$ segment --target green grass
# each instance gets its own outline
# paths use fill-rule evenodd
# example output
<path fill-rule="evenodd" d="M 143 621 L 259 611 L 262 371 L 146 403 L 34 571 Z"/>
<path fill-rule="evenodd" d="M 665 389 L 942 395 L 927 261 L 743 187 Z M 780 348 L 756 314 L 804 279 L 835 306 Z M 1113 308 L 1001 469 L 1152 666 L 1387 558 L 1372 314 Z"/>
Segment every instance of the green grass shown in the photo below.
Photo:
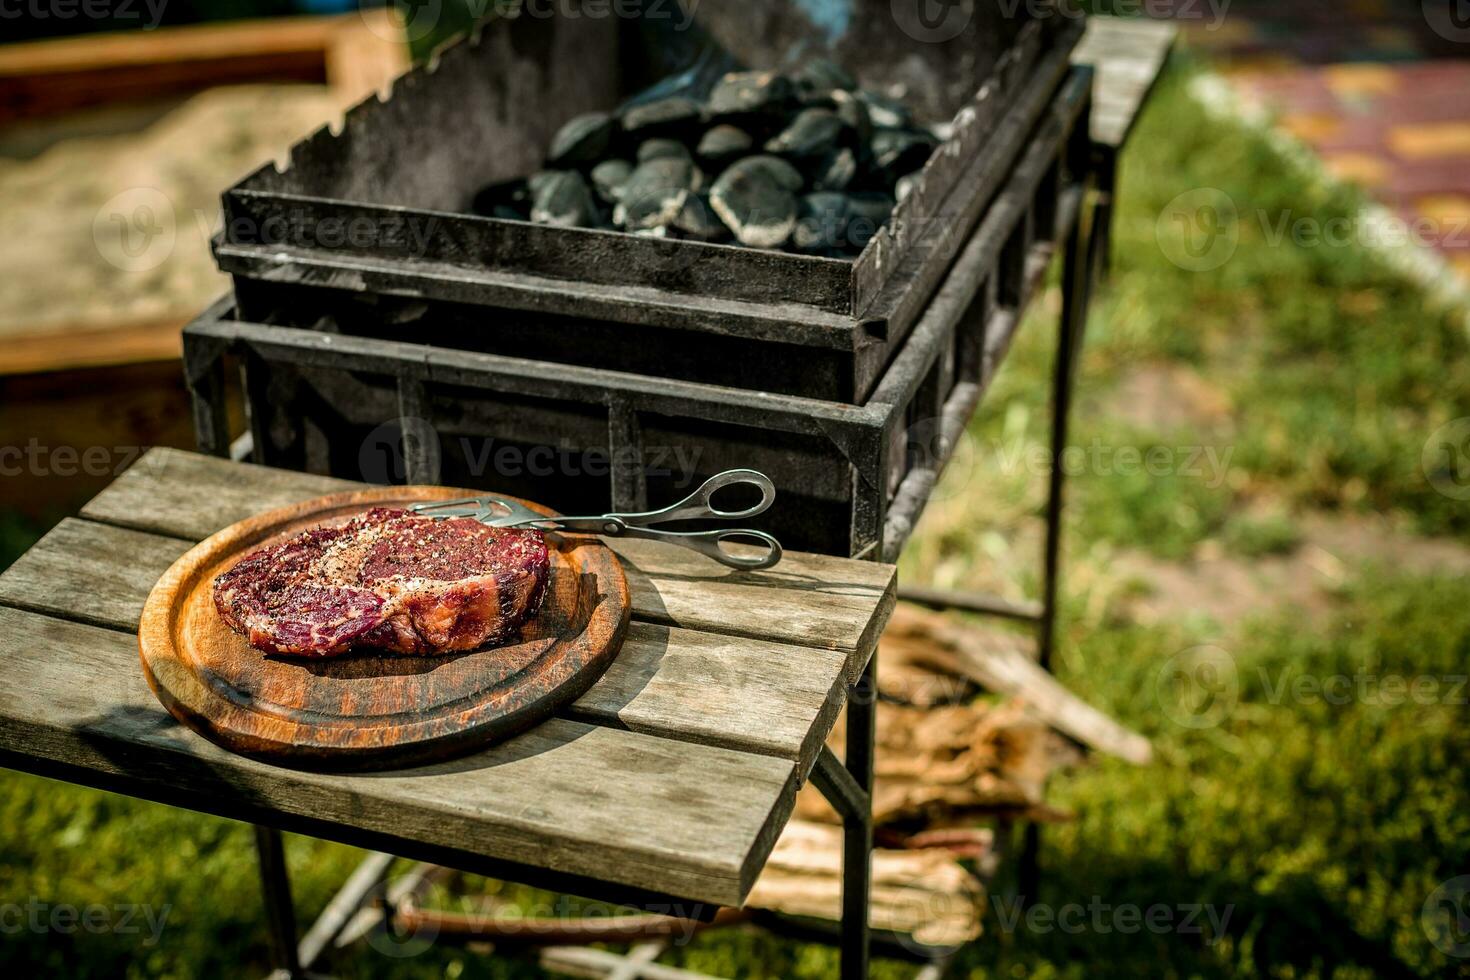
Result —
<path fill-rule="evenodd" d="M 1470 661 L 1470 585 L 1456 581 L 1403 580 L 1384 573 L 1348 594 L 1329 629 L 1305 632 L 1290 614 L 1259 624 L 1221 654 L 1239 693 L 1197 716 L 1207 726 L 1193 729 L 1192 702 L 1178 700 L 1161 667 L 1205 637 L 1171 629 L 1071 631 L 1066 676 L 1088 679 L 1093 697 L 1152 736 L 1162 763 L 1145 770 L 1107 761 L 1067 782 L 1059 800 L 1076 808 L 1080 819 L 1052 835 L 1042 898 L 1059 904 L 1099 895 L 1116 904 L 1209 903 L 1231 913 L 1222 939 L 1169 935 L 1140 944 L 1120 935 L 1019 936 L 985 962 L 1044 972 L 1069 960 L 1087 964 L 1086 975 L 1178 975 L 1366 976 L 1447 973 L 1457 963 L 1431 947 L 1422 928 L 1421 908 L 1438 883 L 1463 872 L 1470 860 L 1470 793 L 1461 771 L 1470 743 L 1462 681 Z"/>
<path fill-rule="evenodd" d="M 1470 414 L 1470 345 L 1462 312 L 1436 305 L 1378 256 L 1352 243 L 1314 245 L 1275 236 L 1280 223 L 1305 219 L 1320 228 L 1344 227 L 1361 202 L 1355 191 L 1333 188 L 1283 165 L 1261 139 L 1197 112 L 1171 112 L 1183 77 L 1176 73 L 1160 109 L 1143 120 L 1135 145 L 1139 151 L 1127 161 L 1125 206 L 1120 216 L 1117 288 L 1108 295 L 1090 341 L 1091 378 L 1104 381 L 1140 358 L 1169 358 L 1198 368 L 1237 405 L 1234 429 L 1223 442 L 1234 447 L 1233 462 L 1255 486 L 1312 506 L 1405 514 L 1424 532 L 1465 536 L 1470 530 L 1470 509 L 1436 492 L 1423 477 L 1420 454 L 1430 433 L 1444 423 Z M 1160 260 L 1159 240 L 1172 249 L 1178 228 L 1157 218 L 1179 194 L 1215 188 L 1235 202 L 1239 245 L 1220 269 L 1197 273 Z M 1081 436 L 1093 428 L 1084 418 Z"/>
<path fill-rule="evenodd" d="M 1284 514 L 1273 514 L 1257 518 L 1246 515 L 1233 516 L 1222 528 L 1223 541 L 1232 552 L 1245 557 L 1259 557 L 1292 553 L 1300 543 L 1301 535 L 1297 526 L 1291 518 Z"/>
<path fill-rule="evenodd" d="M 980 977 L 1470 975 L 1470 959 L 1453 959 L 1429 943 L 1422 908 L 1440 882 L 1470 870 L 1470 801 L 1463 769 L 1470 750 L 1464 700 L 1451 704 L 1453 678 L 1470 669 L 1470 584 L 1451 578 L 1406 578 L 1391 568 L 1357 568 L 1319 623 L 1282 608 L 1243 624 L 1214 624 L 1192 616 L 1138 623 L 1118 601 L 1135 587 L 1104 588 L 1112 554 L 1139 548 L 1161 561 L 1188 559 L 1214 546 L 1243 560 L 1295 551 L 1297 516 L 1309 510 L 1384 515 L 1422 532 L 1470 538 L 1470 506 L 1436 493 L 1420 469 L 1424 440 L 1441 424 L 1470 414 L 1470 346 L 1462 323 L 1364 249 L 1271 241 L 1281 215 L 1323 222 L 1353 213 L 1357 197 L 1291 170 L 1258 135 L 1205 116 L 1186 94 L 1187 66 L 1174 67 L 1125 158 L 1115 275 L 1090 324 L 1073 442 L 1107 448 L 1112 464 L 1084 461 L 1070 482 L 1067 597 L 1057 673 L 1076 690 L 1154 739 L 1159 760 L 1144 770 L 1104 759 L 1056 782 L 1055 801 L 1076 811 L 1077 821 L 1047 832 L 1041 904 L 1163 909 L 1177 921 L 1194 904 L 1211 906 L 1218 930 L 1121 933 L 1109 916 L 1076 932 L 989 919 L 990 934 L 962 956 L 954 975 Z M 0 901 L 169 907 L 162 936 L 21 931 L 0 937 L 0 960 L 16 975 L 228 977 L 263 973 L 266 957 L 248 827 L 16 774 L 0 774 Z M 1043 313 L 1028 324 L 972 433 L 973 456 L 950 474 L 903 567 L 909 578 L 965 580 L 990 574 L 1015 557 L 1004 532 L 1035 533 L 1042 481 L 1017 460 L 1044 437 L 1052 329 Z M 1160 246 L 1159 216 L 1181 192 L 1217 187 L 1242 216 L 1236 253 L 1218 269 L 1194 272 L 1171 263 Z M 699 938 L 678 957 L 688 967 L 732 976 L 824 978 L 836 969 L 833 951 L 736 931 Z M 436 943 L 418 955 L 395 959 L 361 946 L 331 959 L 343 977 L 534 977 L 526 963 L 495 961 Z M 1122 418 L 1121 387 L 1139 363 L 1191 371 L 1220 394 L 1221 411 Z M 304 923 L 359 856 L 347 848 L 290 837 L 288 855 Z M 1312 685 L 1340 677 L 1383 694 L 1384 678 L 1432 678 L 1441 686 L 1430 703 L 1314 693 Z M 1157 471 L 1119 469 L 1116 452 L 1159 449 L 1173 462 Z M 1218 465 L 1191 472 L 1182 453 L 1212 449 Z M 1188 679 L 1226 685 L 1212 703 Z M 908 977 L 912 968 L 882 962 L 877 976 Z M 1034 573 L 1015 571 L 1018 588 L 1035 588 Z"/>

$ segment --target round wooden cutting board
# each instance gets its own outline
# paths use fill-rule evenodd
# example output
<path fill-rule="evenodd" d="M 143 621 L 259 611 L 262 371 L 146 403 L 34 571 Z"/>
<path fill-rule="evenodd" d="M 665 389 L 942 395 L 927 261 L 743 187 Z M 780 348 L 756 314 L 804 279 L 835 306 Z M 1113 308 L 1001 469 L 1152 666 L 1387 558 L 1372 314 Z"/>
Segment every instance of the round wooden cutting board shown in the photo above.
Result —
<path fill-rule="evenodd" d="M 617 557 L 593 536 L 547 533 L 551 577 L 540 611 L 511 643 L 470 652 L 430 656 L 378 655 L 370 652 L 320 659 L 268 655 L 253 648 L 222 621 L 213 604 L 212 582 L 247 553 L 316 524 L 345 520 L 369 508 L 471 496 L 475 492 L 434 487 L 385 487 L 328 496 L 251 517 L 217 533 L 183 555 L 153 587 L 142 614 L 139 635 L 142 664 L 150 686 L 173 717 L 230 750 L 301 768 L 346 769 L 383 768 L 428 762 L 479 748 L 529 727 L 588 690 L 616 656 L 630 619 L 627 581 Z M 552 517 L 553 511 L 527 502 L 532 509 Z"/>

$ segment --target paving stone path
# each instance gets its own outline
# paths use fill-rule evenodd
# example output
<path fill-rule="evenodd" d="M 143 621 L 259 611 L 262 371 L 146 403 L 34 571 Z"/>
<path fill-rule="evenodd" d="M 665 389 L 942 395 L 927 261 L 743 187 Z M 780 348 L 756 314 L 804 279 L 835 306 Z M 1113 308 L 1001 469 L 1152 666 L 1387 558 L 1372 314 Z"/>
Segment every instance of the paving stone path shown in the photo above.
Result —
<path fill-rule="evenodd" d="M 1470 3 L 1460 0 L 1426 3 L 1386 0 L 1169 0 L 1188 47 L 1210 59 L 1230 80 L 1234 89 L 1249 103 L 1271 108 L 1282 127 L 1318 152 L 1330 172 L 1361 185 L 1401 220 L 1387 233 L 1407 235 L 1437 251 L 1470 282 Z"/>

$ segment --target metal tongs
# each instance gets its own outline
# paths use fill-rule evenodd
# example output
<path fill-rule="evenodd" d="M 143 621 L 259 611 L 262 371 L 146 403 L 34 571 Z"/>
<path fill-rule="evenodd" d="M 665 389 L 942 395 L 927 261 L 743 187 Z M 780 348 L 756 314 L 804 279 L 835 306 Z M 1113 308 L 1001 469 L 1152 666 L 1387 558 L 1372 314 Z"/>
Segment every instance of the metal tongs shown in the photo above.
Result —
<path fill-rule="evenodd" d="M 485 496 L 412 505 L 410 511 L 437 519 L 471 518 L 493 527 L 532 528 L 545 531 L 567 531 L 665 541 L 700 552 L 734 569 L 757 570 L 772 567 L 783 557 L 780 543 L 768 533 L 746 528 L 685 532 L 661 530 L 654 526 L 673 521 L 713 518 L 736 521 L 766 512 L 775 499 L 774 483 L 761 472 L 745 469 L 724 471 L 710 478 L 684 500 L 660 510 L 638 513 L 613 513 L 596 516 L 546 517 L 514 501 Z M 712 503 L 712 495 L 723 488 L 743 484 L 759 488 L 762 498 L 756 505 L 740 511 L 721 510 Z M 730 538 L 754 539 L 767 547 L 762 555 L 736 555 L 725 550 L 720 544 Z"/>

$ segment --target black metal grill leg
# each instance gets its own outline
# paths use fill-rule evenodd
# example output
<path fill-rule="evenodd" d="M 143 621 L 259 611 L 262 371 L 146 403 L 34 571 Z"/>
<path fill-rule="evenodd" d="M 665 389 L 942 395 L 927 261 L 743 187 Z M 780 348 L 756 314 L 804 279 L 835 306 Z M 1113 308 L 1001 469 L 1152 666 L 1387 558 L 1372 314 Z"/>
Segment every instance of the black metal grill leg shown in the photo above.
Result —
<path fill-rule="evenodd" d="M 1016 879 L 1017 895 L 1021 907 L 1027 907 L 1037 899 L 1039 890 L 1039 853 L 1041 841 L 1039 824 L 1032 822 L 1019 828 L 1023 838 L 1021 849 L 1018 859 Z"/>
<path fill-rule="evenodd" d="M 1118 162 L 1116 148 L 1096 144 L 1093 154 L 1093 165 L 1097 188 L 1097 199 L 1092 218 L 1093 222 L 1090 243 L 1092 274 L 1100 283 L 1110 279 L 1112 260 L 1112 227 L 1116 193 Z"/>
<path fill-rule="evenodd" d="M 259 825 L 254 826 L 264 902 L 272 949 L 272 959 L 276 969 L 273 977 L 287 977 L 293 980 L 304 976 L 299 962 L 294 909 L 284 857 L 283 839 L 279 830 Z"/>
<path fill-rule="evenodd" d="M 1064 496 L 1064 454 L 1068 444 L 1068 426 L 1077 352 L 1084 329 L 1090 297 L 1094 250 L 1099 244 L 1089 233 L 1097 218 L 1083 209 L 1066 239 L 1061 273 L 1062 304 L 1052 390 L 1051 461 L 1046 509 L 1046 535 L 1044 557 L 1042 606 L 1038 634 L 1038 662 L 1044 669 L 1051 670 L 1055 640 Z M 1026 825 L 1018 870 L 1018 887 L 1023 901 L 1034 900 L 1039 884 L 1040 827 L 1034 823 Z"/>
<path fill-rule="evenodd" d="M 1051 463 L 1046 510 L 1046 536 L 1044 557 L 1042 606 L 1038 640 L 1039 662 L 1043 668 L 1050 669 L 1054 642 L 1064 487 L 1064 453 L 1068 444 L 1068 428 L 1076 348 L 1086 310 L 1088 295 L 1087 258 L 1084 252 L 1084 216 L 1080 216 L 1066 240 L 1062 271 L 1062 311 L 1058 333 L 1058 346 L 1053 377 L 1051 435 Z"/>
<path fill-rule="evenodd" d="M 871 861 L 873 838 L 871 795 L 873 785 L 877 697 L 876 676 L 877 656 L 875 651 L 850 693 L 846 733 L 845 767 L 866 797 L 861 813 L 844 815 L 843 896 L 843 927 L 841 953 L 841 975 L 844 980 L 867 978 L 869 965 Z"/>

